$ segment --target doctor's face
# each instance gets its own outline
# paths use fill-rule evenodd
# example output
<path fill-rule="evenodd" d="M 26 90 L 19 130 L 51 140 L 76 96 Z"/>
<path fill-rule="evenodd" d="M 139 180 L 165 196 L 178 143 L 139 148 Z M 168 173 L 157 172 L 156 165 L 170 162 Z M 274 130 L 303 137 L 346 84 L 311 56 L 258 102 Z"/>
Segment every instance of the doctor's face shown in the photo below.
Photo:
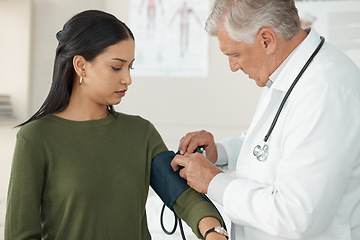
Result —
<path fill-rule="evenodd" d="M 243 41 L 236 41 L 231 38 L 223 26 L 219 28 L 217 35 L 216 35 L 219 41 L 219 45 L 220 49 L 228 58 L 231 71 L 235 72 L 239 70 L 243 71 L 250 78 L 254 80 L 259 87 L 264 87 L 269 77 L 265 62 L 266 57 L 263 52 L 261 45 L 255 40 L 254 44 L 250 45 L 245 44 Z"/>

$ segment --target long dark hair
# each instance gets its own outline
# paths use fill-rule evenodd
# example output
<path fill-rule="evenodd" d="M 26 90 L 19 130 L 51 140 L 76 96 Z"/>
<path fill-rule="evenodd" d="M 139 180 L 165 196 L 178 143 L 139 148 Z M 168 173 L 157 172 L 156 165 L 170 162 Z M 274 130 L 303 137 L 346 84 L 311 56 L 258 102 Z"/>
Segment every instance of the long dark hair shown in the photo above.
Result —
<path fill-rule="evenodd" d="M 72 90 L 75 73 L 73 65 L 73 60 L 74 56 L 79 55 L 83 56 L 86 61 L 91 61 L 104 51 L 108 47 L 113 45 L 119 42 L 130 38 L 134 39 L 132 32 L 124 23 L 111 14 L 96 10 L 87 10 L 76 15 L 66 22 L 62 30 L 57 33 L 56 37 L 59 42 L 56 51 L 51 88 L 48 95 L 41 107 L 30 119 L 18 126 L 22 126 L 32 121 L 53 113 L 61 112 L 68 106 Z M 107 108 L 110 113 L 114 115 L 115 111 L 113 105 L 108 105 Z"/>

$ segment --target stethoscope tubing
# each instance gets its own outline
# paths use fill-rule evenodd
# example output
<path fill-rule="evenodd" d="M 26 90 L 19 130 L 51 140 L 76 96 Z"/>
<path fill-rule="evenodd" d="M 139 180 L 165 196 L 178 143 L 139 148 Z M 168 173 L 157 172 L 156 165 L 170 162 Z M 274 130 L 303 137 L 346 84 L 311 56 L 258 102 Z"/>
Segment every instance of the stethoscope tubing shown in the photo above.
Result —
<path fill-rule="evenodd" d="M 289 88 L 280 104 L 280 105 L 273 120 L 271 125 L 263 140 L 264 142 L 264 146 L 265 146 L 276 124 L 280 114 L 290 94 L 301 77 L 312 61 L 318 53 L 323 45 L 326 39 L 322 36 L 320 36 L 320 40 L 321 40 L 319 44 L 315 50 L 309 58 Z M 253 153 L 256 156 L 259 161 L 263 161 L 266 160 L 268 153 L 268 146 L 266 147 L 266 151 L 267 151 L 264 156 L 264 157 L 259 156 L 265 153 L 260 153 L 262 154 L 258 155 L 255 154 L 255 150 L 258 148 L 263 149 L 263 151 L 265 151 L 265 147 L 261 148 L 260 145 L 255 146 Z"/>
<path fill-rule="evenodd" d="M 288 90 L 285 95 L 279 107 L 277 112 L 269 129 L 267 133 L 264 138 L 264 142 L 268 142 L 267 141 L 271 134 L 275 126 L 281 112 L 290 94 L 299 80 L 314 58 L 320 50 L 323 45 L 325 41 L 325 38 L 322 36 L 320 36 L 321 42 L 307 61 L 297 76 Z"/>

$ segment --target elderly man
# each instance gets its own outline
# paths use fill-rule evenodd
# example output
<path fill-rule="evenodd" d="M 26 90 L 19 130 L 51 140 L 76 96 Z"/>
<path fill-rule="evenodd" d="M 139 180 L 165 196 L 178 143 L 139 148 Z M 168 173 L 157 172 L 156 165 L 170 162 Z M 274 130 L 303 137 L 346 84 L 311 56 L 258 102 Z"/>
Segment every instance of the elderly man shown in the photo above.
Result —
<path fill-rule="evenodd" d="M 212 134 L 205 131 L 188 133 L 180 142 L 179 149 L 184 155 L 175 157 L 171 164 L 175 171 L 182 165 L 180 175 L 185 178 L 190 186 L 221 204 L 232 222 L 232 239 L 257 240 L 274 240 L 295 239 L 318 240 L 360 239 L 360 150 L 358 140 L 360 136 L 360 70 L 346 55 L 327 42 L 313 29 L 301 29 L 298 13 L 293 0 L 215 0 L 212 12 L 207 21 L 206 30 L 211 35 L 216 35 L 219 41 L 220 50 L 228 57 L 231 71 L 241 70 L 259 86 L 265 87 L 249 130 L 240 137 L 229 138 L 216 143 Z M 228 170 L 236 169 L 236 178 L 227 175 L 215 165 L 227 165 Z M 199 153 L 191 154 L 196 147 L 204 144 L 206 151 L 206 158 Z"/>

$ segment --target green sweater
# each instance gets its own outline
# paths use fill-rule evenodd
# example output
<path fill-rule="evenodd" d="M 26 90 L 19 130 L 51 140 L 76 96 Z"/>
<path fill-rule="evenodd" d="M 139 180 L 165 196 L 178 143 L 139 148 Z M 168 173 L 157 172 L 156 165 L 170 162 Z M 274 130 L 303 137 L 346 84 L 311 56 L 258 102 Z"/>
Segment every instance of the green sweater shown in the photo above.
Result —
<path fill-rule="evenodd" d="M 9 188 L 5 227 L 5 240 L 43 239 L 48 240 L 114 240 L 121 239 L 142 240 L 151 239 L 147 225 L 145 206 L 149 189 L 151 161 L 154 156 L 167 149 L 159 134 L 150 122 L 139 117 L 118 113 L 116 117 L 110 115 L 104 119 L 80 122 L 63 119 L 53 115 L 49 115 L 38 120 L 29 123 L 22 127 L 17 135 L 17 140 L 13 160 Z M 212 216 L 221 219 L 215 208 L 198 193 L 189 188 L 179 197 L 174 205 L 175 212 L 188 224 L 199 237 L 198 224 L 199 220 L 206 216 Z"/>

